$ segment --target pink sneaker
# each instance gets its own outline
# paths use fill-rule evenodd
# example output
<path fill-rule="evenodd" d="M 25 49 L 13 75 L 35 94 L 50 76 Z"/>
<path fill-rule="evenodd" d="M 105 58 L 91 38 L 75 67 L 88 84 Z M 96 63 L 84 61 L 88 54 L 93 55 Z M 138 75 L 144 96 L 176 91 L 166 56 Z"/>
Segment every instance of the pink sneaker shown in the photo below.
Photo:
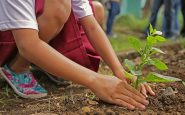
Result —
<path fill-rule="evenodd" d="M 34 98 L 39 98 L 47 96 L 47 92 L 43 87 L 39 85 L 37 81 L 35 79 L 32 73 L 29 71 L 23 73 L 17 74 L 10 69 L 6 64 L 4 67 L 0 68 L 0 73 L 2 77 L 6 80 L 13 89 L 17 95 L 21 96 L 19 97 L 27 98 L 36 99 Z"/>

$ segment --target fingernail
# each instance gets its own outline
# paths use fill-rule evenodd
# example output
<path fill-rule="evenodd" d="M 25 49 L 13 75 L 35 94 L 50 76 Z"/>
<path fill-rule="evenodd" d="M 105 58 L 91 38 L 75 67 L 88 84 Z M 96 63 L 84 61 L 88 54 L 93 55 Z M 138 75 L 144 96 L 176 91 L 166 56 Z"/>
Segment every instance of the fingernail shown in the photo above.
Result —
<path fill-rule="evenodd" d="M 145 98 L 145 99 L 149 96 L 145 93 L 143 93 L 143 94 Z"/>
<path fill-rule="evenodd" d="M 151 92 L 153 93 L 154 96 L 155 94 L 155 92 Z"/>
<path fill-rule="evenodd" d="M 145 105 L 147 105 L 149 104 L 149 101 L 145 100 L 144 104 L 145 102 Z"/>
<path fill-rule="evenodd" d="M 143 105 L 141 106 L 140 106 L 142 110 L 146 109 L 147 108 Z"/>

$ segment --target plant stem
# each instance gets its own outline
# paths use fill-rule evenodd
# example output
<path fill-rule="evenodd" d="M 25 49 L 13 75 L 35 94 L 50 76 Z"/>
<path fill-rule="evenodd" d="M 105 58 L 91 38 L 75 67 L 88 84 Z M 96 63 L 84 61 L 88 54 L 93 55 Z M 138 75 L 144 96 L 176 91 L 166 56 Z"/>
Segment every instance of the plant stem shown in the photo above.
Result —
<path fill-rule="evenodd" d="M 138 77 L 140 76 L 138 76 L 136 81 L 135 84 L 134 88 L 137 89 L 138 89 Z"/>
<path fill-rule="evenodd" d="M 136 71 L 142 71 L 142 70 L 144 66 L 144 65 L 148 63 L 148 59 L 150 56 L 151 46 L 148 44 L 147 43 L 144 49 L 142 55 L 141 53 L 141 58 L 142 60 L 140 64 L 138 65 L 136 69 L 138 70 Z M 140 83 L 139 79 L 140 80 L 142 76 L 140 75 L 138 75 L 136 80 L 134 84 L 135 89 L 138 89 L 138 87 Z"/>
<path fill-rule="evenodd" d="M 136 77 L 138 78 L 137 79 L 135 83 L 135 89 L 136 89 L 140 88 L 138 86 L 140 85 L 142 76 L 140 75 Z"/>

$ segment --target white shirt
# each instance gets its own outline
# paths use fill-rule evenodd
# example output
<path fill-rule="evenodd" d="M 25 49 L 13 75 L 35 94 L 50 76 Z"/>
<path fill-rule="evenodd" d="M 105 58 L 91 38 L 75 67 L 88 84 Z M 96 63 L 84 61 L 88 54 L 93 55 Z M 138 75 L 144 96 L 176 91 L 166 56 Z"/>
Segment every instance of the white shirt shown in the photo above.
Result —
<path fill-rule="evenodd" d="M 35 0 L 0 0 L 0 31 L 4 31 L 14 29 L 23 28 L 27 28 L 34 29 L 38 30 L 38 26 L 35 14 Z M 88 0 L 71 0 L 72 8 L 72 9 L 74 13 L 77 18 L 82 18 L 93 14 Z"/>

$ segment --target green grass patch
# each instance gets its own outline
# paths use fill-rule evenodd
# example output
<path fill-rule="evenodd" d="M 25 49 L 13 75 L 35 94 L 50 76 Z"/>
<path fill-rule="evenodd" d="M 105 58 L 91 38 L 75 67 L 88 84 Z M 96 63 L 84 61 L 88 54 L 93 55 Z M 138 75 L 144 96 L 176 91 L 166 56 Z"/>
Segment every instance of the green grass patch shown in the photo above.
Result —
<path fill-rule="evenodd" d="M 145 30 L 145 29 L 148 24 L 148 18 L 142 19 L 138 19 L 136 18 L 132 15 L 123 15 L 119 17 L 118 18 L 115 24 L 115 30 L 119 30 L 123 28 L 124 28 L 134 31 L 140 31 Z"/>
<path fill-rule="evenodd" d="M 110 36 L 110 39 L 109 39 L 112 45 L 113 49 L 117 52 L 125 51 L 128 50 L 132 49 L 132 45 L 130 44 L 128 40 L 130 38 L 128 37 L 133 37 L 137 38 L 137 36 L 130 36 L 132 35 L 129 36 L 125 34 L 121 34 L 119 33 L 118 32 L 117 37 L 111 38 Z"/>

